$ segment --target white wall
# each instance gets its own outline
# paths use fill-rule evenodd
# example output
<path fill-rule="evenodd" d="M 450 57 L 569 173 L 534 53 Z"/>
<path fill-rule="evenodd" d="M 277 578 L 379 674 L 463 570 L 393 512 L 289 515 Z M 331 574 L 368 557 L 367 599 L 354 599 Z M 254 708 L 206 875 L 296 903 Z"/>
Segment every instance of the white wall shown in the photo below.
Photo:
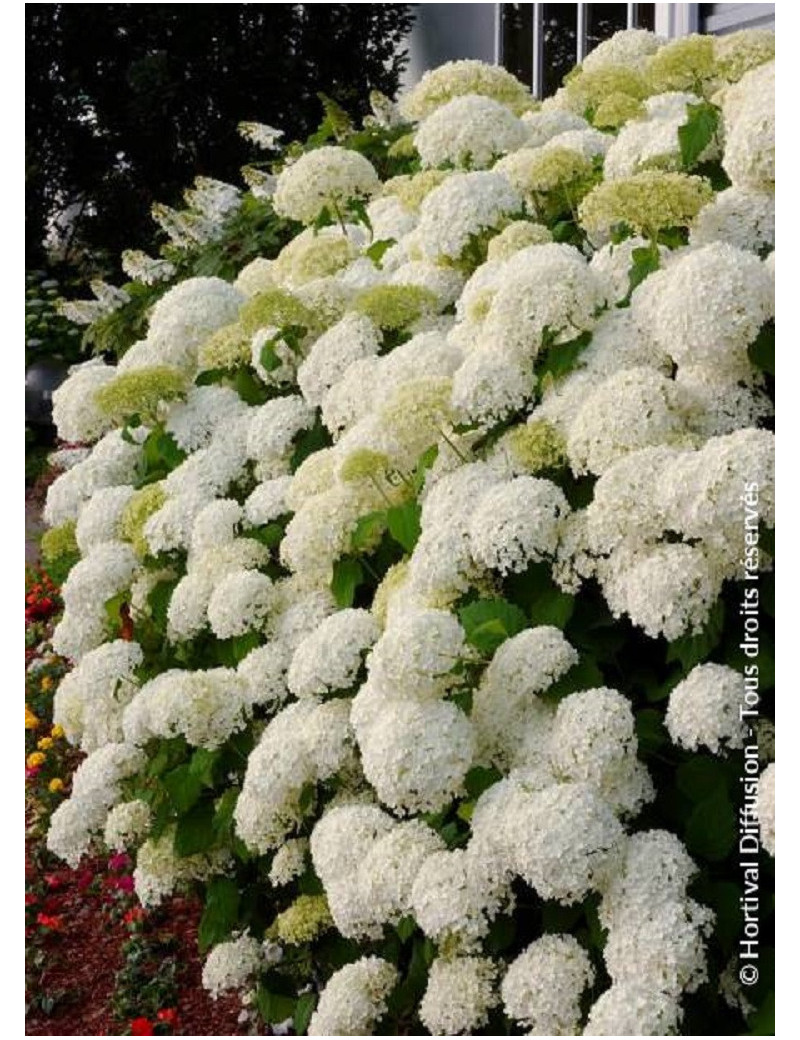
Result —
<path fill-rule="evenodd" d="M 495 3 L 463 3 L 443 4 L 421 3 L 414 5 L 415 22 L 409 38 L 410 61 L 404 77 L 406 85 L 414 84 L 427 69 L 433 68 L 447 61 L 462 58 L 476 58 L 492 64 L 495 60 Z"/>

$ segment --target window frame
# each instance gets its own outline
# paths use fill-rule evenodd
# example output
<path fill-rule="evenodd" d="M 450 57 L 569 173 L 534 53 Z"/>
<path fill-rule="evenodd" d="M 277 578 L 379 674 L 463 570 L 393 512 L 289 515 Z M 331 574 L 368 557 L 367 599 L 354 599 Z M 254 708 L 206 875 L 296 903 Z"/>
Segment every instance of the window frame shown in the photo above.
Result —
<path fill-rule="evenodd" d="M 655 29 L 658 34 L 673 37 L 697 30 L 698 4 L 655 4 Z M 541 99 L 544 79 L 543 58 L 543 4 L 535 3 L 533 7 L 532 76 L 532 93 L 535 98 Z M 576 65 L 586 57 L 587 27 L 587 4 L 577 4 Z M 502 22 L 502 3 L 495 5 L 495 27 L 494 52 L 496 64 L 502 64 L 503 59 Z M 636 27 L 638 3 L 626 3 L 626 28 Z"/>

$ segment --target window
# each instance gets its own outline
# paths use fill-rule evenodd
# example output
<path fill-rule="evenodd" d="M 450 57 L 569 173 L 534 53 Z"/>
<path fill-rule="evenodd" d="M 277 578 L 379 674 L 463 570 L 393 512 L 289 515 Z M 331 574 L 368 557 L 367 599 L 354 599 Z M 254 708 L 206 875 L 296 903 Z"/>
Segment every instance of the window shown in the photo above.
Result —
<path fill-rule="evenodd" d="M 500 43 L 502 64 L 521 80 L 530 86 L 536 96 L 545 97 L 555 93 L 565 75 L 595 47 L 621 29 L 637 27 L 653 30 L 655 18 L 655 4 L 500 4 Z"/>

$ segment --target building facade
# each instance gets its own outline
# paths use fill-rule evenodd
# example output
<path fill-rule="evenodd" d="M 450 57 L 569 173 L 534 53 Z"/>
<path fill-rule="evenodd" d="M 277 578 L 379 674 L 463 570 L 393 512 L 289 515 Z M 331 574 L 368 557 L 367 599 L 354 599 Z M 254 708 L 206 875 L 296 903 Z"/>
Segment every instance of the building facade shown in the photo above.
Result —
<path fill-rule="evenodd" d="M 478 3 L 427 4 L 415 4 L 416 21 L 410 37 L 410 60 L 405 79 L 410 86 L 428 69 L 457 58 L 474 58 L 503 65 L 529 85 L 536 97 L 545 97 L 554 92 L 564 75 L 595 46 L 622 28 L 640 27 L 649 29 L 669 38 L 696 32 L 723 34 L 746 28 L 775 28 L 775 5 L 763 3 L 745 4 L 694 4 L 672 3 L 640 4 L 512 4 Z"/>

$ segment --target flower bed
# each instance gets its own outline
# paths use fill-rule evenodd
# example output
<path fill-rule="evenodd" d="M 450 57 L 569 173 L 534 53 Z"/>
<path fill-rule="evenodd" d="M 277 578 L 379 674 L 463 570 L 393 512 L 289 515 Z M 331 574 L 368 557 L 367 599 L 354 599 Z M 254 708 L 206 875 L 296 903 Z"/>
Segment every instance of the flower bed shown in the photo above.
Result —
<path fill-rule="evenodd" d="M 774 681 L 772 664 L 774 280 L 774 41 L 768 32 L 666 42 L 636 29 L 599 46 L 541 107 L 504 70 L 462 61 L 431 72 L 395 108 L 381 99 L 361 130 L 330 103 L 321 132 L 249 177 L 249 194 L 200 178 L 184 211 L 157 212 L 172 241 L 160 260 L 136 258 L 137 279 L 72 313 L 93 319 L 88 339 L 120 349 L 116 366 L 99 359 L 77 368 L 54 396 L 54 418 L 65 441 L 95 445 L 71 456 L 47 495 L 50 552 L 74 556 L 52 645 L 75 664 L 56 692 L 54 720 L 87 756 L 49 826 L 49 849 L 74 866 L 96 841 L 133 856 L 135 894 L 150 909 L 185 887 L 202 894 L 203 983 L 214 997 L 234 989 L 265 1022 L 312 1034 L 707 1035 L 769 1030 L 771 919 L 762 901 L 760 979 L 740 986 L 736 956 L 743 930 L 737 820 L 742 797 L 765 850 L 757 860 L 763 893 L 770 890 L 774 849 Z M 264 245 L 235 264 L 219 244 L 242 239 L 251 218 Z M 248 123 L 243 132 L 273 148 L 275 133 Z"/>

